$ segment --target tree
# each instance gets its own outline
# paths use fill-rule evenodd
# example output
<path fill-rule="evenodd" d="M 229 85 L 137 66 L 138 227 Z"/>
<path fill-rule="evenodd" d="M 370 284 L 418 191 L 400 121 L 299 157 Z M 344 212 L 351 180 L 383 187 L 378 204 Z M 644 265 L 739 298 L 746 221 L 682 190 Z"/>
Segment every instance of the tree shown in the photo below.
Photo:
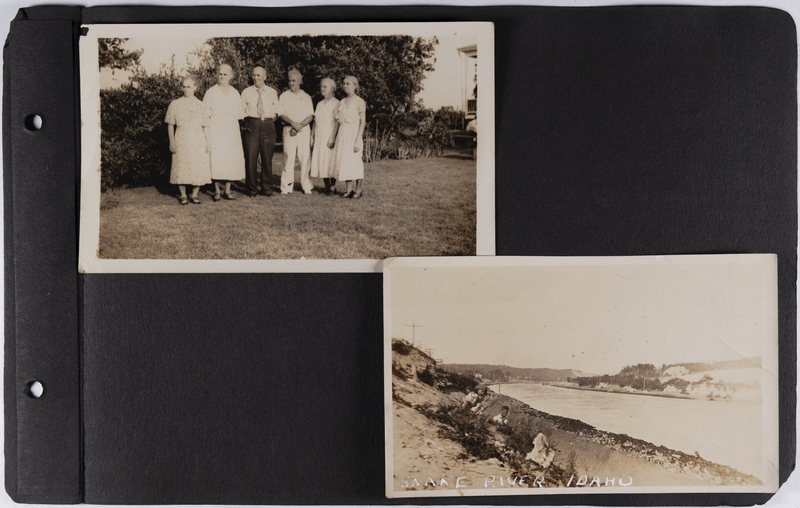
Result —
<path fill-rule="evenodd" d="M 224 63 L 230 64 L 236 74 L 232 83 L 240 91 L 250 84 L 249 75 L 252 67 L 259 65 L 267 69 L 267 83 L 281 92 L 288 88 L 287 72 L 294 67 L 304 75 L 303 89 L 313 97 L 318 95 L 320 79 L 327 77 L 333 78 L 340 86 L 347 74 L 355 76 L 359 82 L 359 94 L 367 104 L 367 122 L 372 131 L 396 132 L 402 127 L 404 115 L 421 107 L 415 96 L 421 91 L 425 73 L 433 70 L 435 45 L 439 43 L 435 37 L 430 40 L 401 35 L 387 36 L 326 36 L 213 38 L 208 40 L 205 48 L 198 53 L 201 63 L 196 72 L 210 87 L 218 66 Z M 345 95 L 340 88 L 336 94 L 340 99 Z"/>
<path fill-rule="evenodd" d="M 356 75 L 360 85 L 359 95 L 367 102 L 367 142 L 363 153 L 367 161 L 383 157 L 420 156 L 428 154 L 445 141 L 453 112 L 443 111 L 438 117 L 414 98 L 421 89 L 426 72 L 433 71 L 435 38 L 429 40 L 407 36 L 303 36 L 298 37 L 235 37 L 210 39 L 187 60 L 187 72 L 197 77 L 196 96 L 201 99 L 207 89 L 215 84 L 217 67 L 224 63 L 233 67 L 234 77 L 231 83 L 240 92 L 250 84 L 250 73 L 254 66 L 263 66 L 267 72 L 267 83 L 280 92 L 288 88 L 287 71 L 296 67 L 304 76 L 304 89 L 309 95 L 318 97 L 320 79 L 331 76 L 340 85 L 346 75 Z M 170 160 L 164 116 L 169 103 L 180 96 L 180 76 L 176 75 L 174 58 L 157 72 L 149 73 L 138 64 L 141 51 L 125 51 L 124 38 L 109 38 L 99 40 L 99 63 L 101 67 L 132 70 L 130 81 L 116 90 L 101 90 L 101 164 L 102 186 L 103 190 L 126 185 L 149 185 L 166 181 Z M 415 140 L 400 141 L 400 130 L 407 122 L 407 118 L 417 126 L 417 136 L 428 144 L 429 151 L 412 151 Z M 369 150 L 370 146 L 380 146 L 380 153 Z M 383 137 L 379 143 L 374 139 L 379 131 Z M 343 98 L 343 91 L 338 89 L 337 96 Z"/>
<path fill-rule="evenodd" d="M 108 67 L 115 69 L 126 70 L 133 66 L 138 65 L 141 51 L 128 51 L 122 48 L 122 44 L 129 39 L 122 38 L 102 38 L 98 40 L 99 54 L 99 68 Z"/>
<path fill-rule="evenodd" d="M 149 185 L 167 182 L 171 158 L 164 115 L 171 101 L 180 97 L 180 77 L 176 75 L 174 66 L 164 66 L 158 73 L 148 74 L 140 67 L 134 68 L 131 81 L 116 90 L 104 90 L 100 91 L 101 115 L 101 186 L 103 190 L 128 185 Z"/>

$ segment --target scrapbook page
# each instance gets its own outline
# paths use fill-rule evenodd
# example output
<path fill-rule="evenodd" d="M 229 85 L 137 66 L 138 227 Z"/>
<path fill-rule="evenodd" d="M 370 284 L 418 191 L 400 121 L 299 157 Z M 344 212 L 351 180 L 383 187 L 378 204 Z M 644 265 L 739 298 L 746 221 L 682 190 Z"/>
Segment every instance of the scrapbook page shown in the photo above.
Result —
<path fill-rule="evenodd" d="M 793 13 L 772 6 L 599 5 L 575 6 L 303 6 L 295 8 L 164 6 L 27 7 L 17 12 L 4 47 L 5 377 L 5 480 L 11 499 L 29 503 L 290 505 L 481 504 L 755 505 L 782 495 L 796 462 L 797 37 Z M 390 290 L 382 299 L 383 258 L 396 257 L 385 273 Z M 212 173 L 220 164 L 238 174 Z M 419 284 L 418 269 L 432 277 Z"/>

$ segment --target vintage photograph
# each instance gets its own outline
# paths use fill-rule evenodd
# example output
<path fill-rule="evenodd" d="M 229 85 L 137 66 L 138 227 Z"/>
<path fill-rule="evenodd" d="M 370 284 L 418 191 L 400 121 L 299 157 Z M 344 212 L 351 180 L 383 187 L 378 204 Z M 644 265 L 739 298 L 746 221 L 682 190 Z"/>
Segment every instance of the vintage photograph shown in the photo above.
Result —
<path fill-rule="evenodd" d="M 773 255 L 648 256 L 644 257 L 557 258 L 387 259 L 384 272 L 386 467 L 387 497 L 686 492 L 777 492 L 778 483 L 778 387 L 777 258 Z"/>
<path fill-rule="evenodd" d="M 379 270 L 378 260 L 396 256 L 470 256 L 494 253 L 494 176 L 493 27 L 491 23 L 398 23 L 394 24 L 212 25 L 89 25 L 81 42 L 82 135 L 81 270 L 88 271 L 264 270 L 321 271 Z"/>

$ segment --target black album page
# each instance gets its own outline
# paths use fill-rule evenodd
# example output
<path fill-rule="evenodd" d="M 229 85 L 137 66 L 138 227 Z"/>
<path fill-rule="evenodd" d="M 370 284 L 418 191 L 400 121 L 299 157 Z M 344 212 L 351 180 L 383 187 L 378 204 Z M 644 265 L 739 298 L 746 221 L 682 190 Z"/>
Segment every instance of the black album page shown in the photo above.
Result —
<path fill-rule="evenodd" d="M 337 6 L 288 8 L 117 6 L 27 9 L 14 21 L 4 53 L 4 191 L 6 271 L 5 420 L 6 490 L 18 502 L 118 504 L 480 504 L 752 505 L 766 502 L 793 470 L 795 455 L 797 177 L 797 34 L 791 14 L 767 7 L 625 5 L 584 7 Z M 469 264 L 489 255 L 557 258 L 559 265 L 578 265 L 581 257 L 648 256 L 628 263 L 662 264 L 665 255 L 758 254 L 775 278 L 777 369 L 777 449 L 771 457 L 770 489 L 609 490 L 594 486 L 527 495 L 388 499 L 386 493 L 405 488 L 387 479 L 386 358 L 383 259 L 399 256 Z M 239 166 L 265 159 L 274 142 L 271 180 L 260 172 L 170 183 L 178 120 L 166 110 L 179 99 L 195 108 L 213 88 L 225 101 L 240 93 L 241 121 L 233 140 L 255 147 Z M 311 158 L 309 188 L 301 154 L 294 173 L 285 171 L 289 152 L 310 145 L 308 116 L 287 114 L 304 96 L 316 107 L 331 96 L 338 100 L 342 129 L 357 132 L 339 156 L 358 171 L 330 186 Z M 379 66 L 399 54 L 421 59 L 416 74 L 454 60 L 454 116 L 442 116 L 439 93 L 401 105 L 378 88 L 383 81 L 399 88 L 403 77 Z M 94 36 L 92 26 L 105 30 L 96 43 L 98 72 L 105 62 L 113 91 L 83 79 L 83 41 Z M 127 72 L 124 60 L 166 49 L 177 58 Z M 406 122 L 379 144 L 378 114 Z M 92 95 L 105 98 L 88 125 L 83 100 Z M 198 47 L 182 48 L 186 25 L 197 25 Z M 126 47 L 144 25 L 156 44 Z M 262 82 L 276 93 L 270 111 L 259 100 Z M 314 24 L 342 24 L 347 30 L 315 32 Z M 266 150 L 249 135 L 266 127 Z M 212 170 L 215 144 L 197 136 L 198 147 L 210 147 Z M 39 114 L 43 123 L 24 128 L 30 114 Z M 117 173 L 103 173 L 103 163 L 117 162 Z M 117 262 L 131 260 L 137 268 L 120 270 Z M 209 113 L 204 131 L 220 125 Z M 146 114 L 157 120 L 148 127 L 138 122 Z M 244 24 L 257 27 L 250 34 L 235 31 Z M 101 262 L 87 269 L 84 254 Z M 431 149 L 420 140 L 444 140 Z M 91 230 L 81 221 L 96 216 Z M 436 290 L 422 285 L 426 299 Z M 228 27 L 206 36 L 211 26 Z"/>

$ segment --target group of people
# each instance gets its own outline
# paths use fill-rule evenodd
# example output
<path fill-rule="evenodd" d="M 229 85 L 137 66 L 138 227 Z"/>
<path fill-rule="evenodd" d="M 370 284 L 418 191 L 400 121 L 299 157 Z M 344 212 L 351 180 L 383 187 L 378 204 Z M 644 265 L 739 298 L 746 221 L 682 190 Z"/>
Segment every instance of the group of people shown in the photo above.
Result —
<path fill-rule="evenodd" d="M 547 436 L 539 425 L 535 425 L 532 434 L 534 436 L 533 443 L 533 449 L 526 455 L 525 459 L 534 462 L 544 468 L 548 467 L 553 461 L 555 454 L 555 450 L 551 447 Z M 462 407 L 468 408 L 477 415 L 481 415 L 488 408 L 495 397 L 489 393 L 488 388 L 485 384 L 479 384 L 465 396 L 462 402 Z M 510 409 L 508 405 L 503 405 L 499 413 L 489 420 L 498 427 L 506 427 L 509 423 L 508 417 Z"/>
<path fill-rule="evenodd" d="M 180 85 L 184 96 L 169 104 L 166 116 L 172 161 L 170 183 L 178 186 L 180 204 L 201 204 L 198 193 L 201 186 L 214 183 L 213 201 L 236 199 L 231 193 L 231 182 L 245 179 L 248 197 L 272 196 L 272 162 L 276 138 L 275 123 L 279 117 L 284 122 L 283 139 L 285 165 L 281 174 L 280 194 L 291 194 L 294 189 L 294 169 L 296 159 L 300 164 L 300 186 L 304 194 L 312 194 L 312 177 L 323 179 L 326 195 L 335 195 L 336 180 L 345 180 L 346 188 L 342 197 L 356 199 L 362 196 L 364 169 L 362 160 L 366 102 L 357 95 L 358 79 L 348 75 L 341 84 L 346 96 L 340 101 L 334 97 L 336 82 L 330 78 L 322 79 L 320 85 L 322 100 L 314 107 L 311 97 L 301 88 L 303 75 L 294 68 L 288 72 L 289 89 L 279 96 L 275 90 L 265 84 L 266 70 L 259 66 L 253 68 L 251 75 L 254 84 L 239 93 L 230 83 L 234 73 L 230 65 L 224 64 L 217 69 L 217 84 L 207 90 L 201 102 L 195 95 L 197 83 L 193 76 L 186 76 Z M 258 172 L 259 156 L 261 161 L 260 178 Z M 194 187 L 188 196 L 187 187 Z"/>

